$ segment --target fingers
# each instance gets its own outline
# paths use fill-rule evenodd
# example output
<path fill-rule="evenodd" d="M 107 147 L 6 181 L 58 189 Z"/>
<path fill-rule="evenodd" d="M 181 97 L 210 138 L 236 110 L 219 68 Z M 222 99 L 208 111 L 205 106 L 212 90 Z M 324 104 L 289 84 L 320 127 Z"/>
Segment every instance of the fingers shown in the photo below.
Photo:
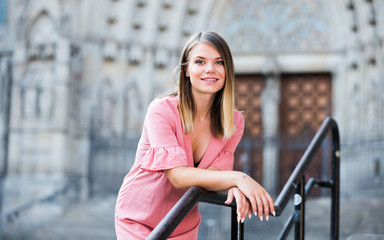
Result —
<path fill-rule="evenodd" d="M 228 190 L 228 194 L 227 199 L 225 202 L 226 205 L 227 203 L 227 205 L 231 203 L 232 203 L 234 197 L 233 192 L 233 188 L 232 188 Z"/>
<path fill-rule="evenodd" d="M 263 221 L 263 203 L 260 197 L 261 196 L 258 196 L 256 197 L 257 201 L 257 206 L 258 214 L 260 221 Z"/>
<path fill-rule="evenodd" d="M 248 216 L 250 219 L 250 205 L 247 199 L 244 195 L 239 189 L 235 188 L 233 190 L 233 195 L 236 200 L 237 212 L 238 217 L 237 218 L 238 222 L 244 222 L 246 217 Z"/>
<path fill-rule="evenodd" d="M 269 214 L 272 213 L 275 217 L 275 211 L 273 201 L 272 199 L 266 190 L 259 185 L 260 187 L 257 188 L 257 190 L 253 191 L 248 199 L 251 203 L 251 207 L 255 215 L 259 217 L 260 221 L 263 221 L 264 217 L 268 222 L 269 220 Z"/>
<path fill-rule="evenodd" d="M 238 191 L 234 191 L 235 198 L 236 200 L 237 210 L 238 218 L 238 222 L 244 222 L 245 219 L 247 214 L 246 198 L 237 190 Z"/>
<path fill-rule="evenodd" d="M 273 200 L 269 194 L 267 194 L 267 198 L 269 203 L 270 210 L 273 216 L 276 216 L 275 207 L 274 209 L 274 204 Z"/>
<path fill-rule="evenodd" d="M 256 216 L 258 215 L 260 220 L 263 221 L 264 216 L 268 222 L 270 213 L 275 216 L 275 211 L 273 201 L 267 191 L 259 184 L 250 177 L 244 174 L 241 179 L 240 183 L 238 185 L 238 190 L 242 192 L 246 197 L 250 204 L 250 207 Z"/>
<path fill-rule="evenodd" d="M 252 212 L 253 212 L 256 217 L 257 215 L 257 208 L 258 210 L 256 199 L 254 198 L 250 198 L 248 199 L 251 205 Z"/>
<path fill-rule="evenodd" d="M 269 221 L 269 204 L 265 196 L 262 196 L 261 199 L 262 200 L 264 209 L 263 208 L 264 215 L 266 220 Z"/>
<path fill-rule="evenodd" d="M 269 194 L 263 189 L 262 193 L 261 193 L 256 197 L 257 201 L 258 210 L 259 218 L 262 222 L 263 221 L 264 216 L 266 220 L 269 221 L 269 216 L 271 213 L 274 217 L 276 214 L 275 212 L 273 200 Z"/>
<path fill-rule="evenodd" d="M 261 198 L 263 205 L 263 210 L 265 218 L 268 222 L 269 218 L 269 216 L 271 213 L 274 217 L 276 214 L 275 212 L 273 200 L 269 194 L 265 191 Z"/>

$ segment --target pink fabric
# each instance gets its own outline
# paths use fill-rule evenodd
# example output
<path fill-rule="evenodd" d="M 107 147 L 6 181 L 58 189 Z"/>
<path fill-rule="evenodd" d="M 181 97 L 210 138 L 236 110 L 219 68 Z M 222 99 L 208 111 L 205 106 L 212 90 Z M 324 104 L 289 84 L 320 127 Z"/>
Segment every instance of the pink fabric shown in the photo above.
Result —
<path fill-rule="evenodd" d="M 183 133 L 182 126 L 177 106 L 178 102 L 177 96 L 169 96 L 164 98 L 154 100 L 150 105 L 144 123 L 142 135 L 138 145 L 135 162 L 130 171 L 125 178 L 118 195 L 115 212 L 115 224 L 117 239 L 144 239 L 163 218 L 181 197 L 186 190 L 175 189 L 166 176 L 164 170 L 182 166 L 194 167 L 192 148 L 189 135 Z M 212 137 L 204 156 L 198 167 L 204 169 L 212 166 L 222 170 L 232 170 L 234 158 L 233 154 L 242 136 L 244 128 L 244 120 L 240 112 L 234 111 L 236 130 L 233 136 L 229 139 L 217 139 Z M 171 235 L 171 239 L 197 239 L 198 227 L 200 223 L 200 214 L 196 205 Z"/>

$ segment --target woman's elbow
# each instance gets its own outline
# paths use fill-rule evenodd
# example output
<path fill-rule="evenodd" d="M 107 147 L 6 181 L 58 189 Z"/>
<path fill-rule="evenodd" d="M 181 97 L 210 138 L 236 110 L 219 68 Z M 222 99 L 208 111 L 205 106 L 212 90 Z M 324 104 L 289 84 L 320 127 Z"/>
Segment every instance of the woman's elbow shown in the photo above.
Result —
<path fill-rule="evenodd" d="M 189 188 L 185 185 L 176 180 L 172 181 L 170 179 L 170 181 L 174 187 L 174 188 L 179 189 L 187 189 Z"/>
<path fill-rule="evenodd" d="M 180 170 L 176 168 L 174 169 L 165 170 L 166 175 L 168 179 L 171 183 L 176 189 L 186 189 L 190 186 L 187 186 L 185 179 L 182 177 L 183 175 Z"/>

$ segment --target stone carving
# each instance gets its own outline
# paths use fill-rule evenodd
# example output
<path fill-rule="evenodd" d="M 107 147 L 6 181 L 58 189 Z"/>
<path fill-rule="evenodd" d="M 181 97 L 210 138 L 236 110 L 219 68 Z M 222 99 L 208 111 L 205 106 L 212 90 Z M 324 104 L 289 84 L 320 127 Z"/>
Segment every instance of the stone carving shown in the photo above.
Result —
<path fill-rule="evenodd" d="M 127 60 L 132 64 L 138 64 L 142 61 L 143 55 L 143 50 L 141 46 L 139 45 L 132 45 L 129 50 L 128 55 L 129 59 Z"/>
<path fill-rule="evenodd" d="M 55 44 L 53 43 L 48 43 L 41 46 L 41 51 L 42 51 L 40 55 L 43 60 L 52 60 L 54 58 L 55 54 Z"/>
<path fill-rule="evenodd" d="M 155 57 L 154 62 L 155 62 L 155 66 L 159 68 L 163 68 L 168 65 L 167 64 L 169 60 L 169 58 L 168 53 L 166 49 L 159 49 L 161 48 L 157 49 L 155 53 Z"/>
<path fill-rule="evenodd" d="M 54 43 L 49 43 L 33 44 L 32 42 L 31 46 L 29 46 L 28 50 L 28 54 L 29 60 L 53 60 L 55 56 L 55 54 L 56 48 Z"/>
<path fill-rule="evenodd" d="M 378 101 L 380 94 L 380 83 L 379 78 L 377 72 L 377 67 L 370 65 L 367 69 L 366 77 L 367 81 L 365 94 L 366 98 L 365 103 L 366 101 L 366 125 L 368 132 L 373 136 L 381 134 L 378 130 L 377 132 L 376 129 L 379 129 L 379 121 L 377 121 L 378 113 L 380 113 L 379 101 Z"/>
<path fill-rule="evenodd" d="M 140 30 L 142 27 L 143 23 L 143 19 L 145 3 L 144 2 L 146 1 L 142 1 L 143 3 L 144 4 L 140 4 L 138 1 L 137 7 L 136 7 L 131 20 L 133 29 L 138 30 Z"/>
<path fill-rule="evenodd" d="M 28 71 L 22 82 L 21 92 L 22 102 L 21 106 L 22 116 L 25 119 L 32 119 L 36 117 L 37 111 L 37 86 L 35 78 L 35 74 L 30 71 Z"/>
<path fill-rule="evenodd" d="M 30 30 L 30 34 L 29 39 L 31 43 L 38 44 L 55 42 L 56 41 L 58 37 L 53 23 L 51 19 L 48 15 L 48 14 L 44 12 L 39 15 L 39 16 L 36 21 L 32 26 Z"/>
<path fill-rule="evenodd" d="M 29 60 L 34 60 L 39 58 L 40 56 L 40 50 L 38 45 L 33 45 L 29 47 L 28 50 L 28 54 Z"/>
<path fill-rule="evenodd" d="M 99 114 L 99 123 L 100 133 L 104 135 L 104 134 L 108 134 L 112 132 L 113 128 L 113 121 L 115 110 L 116 101 L 114 92 L 112 87 L 112 83 L 111 82 L 107 80 L 102 84 L 101 88 L 101 92 L 99 100 L 100 102 L 99 106 L 100 110 L 98 114 Z"/>
<path fill-rule="evenodd" d="M 143 108 L 142 103 L 143 101 L 141 99 L 139 90 L 136 83 L 134 81 L 127 85 L 127 86 L 124 93 L 124 104 L 125 114 L 124 119 L 125 131 L 128 133 L 135 133 L 140 131 L 142 129 L 138 128 L 141 126 L 142 119 L 141 118 L 141 113 Z"/>
<path fill-rule="evenodd" d="M 163 7 L 166 9 L 172 8 L 172 7 L 174 3 L 174 1 L 172 0 L 164 0 L 162 1 L 163 3 Z"/>
<path fill-rule="evenodd" d="M 350 25 L 350 30 L 354 32 L 356 32 L 360 29 L 358 29 L 357 20 L 357 14 L 355 8 L 355 7 L 352 1 L 348 1 L 350 2 L 347 5 L 347 9 L 350 11 L 347 14 L 348 21 L 347 21 Z"/>
<path fill-rule="evenodd" d="M 41 77 L 41 81 L 39 85 L 38 94 L 38 104 L 39 114 L 40 118 L 45 120 L 51 118 L 52 112 L 54 105 L 54 94 L 52 84 L 52 76 L 48 73 L 44 73 Z"/>
<path fill-rule="evenodd" d="M 35 71 L 28 71 L 23 80 L 21 84 L 21 111 L 23 119 L 38 119 L 47 120 L 51 118 L 54 105 L 54 89 L 52 83 L 52 77 L 50 73 L 46 72 L 40 75 Z"/>
<path fill-rule="evenodd" d="M 105 60 L 107 60 L 112 61 L 116 59 L 118 54 L 118 47 L 116 43 L 111 41 L 107 41 L 104 45 L 103 52 L 103 56 Z"/>
<path fill-rule="evenodd" d="M 34 60 L 38 59 L 43 60 L 50 60 L 54 59 L 55 55 L 56 47 L 55 43 L 58 38 L 54 25 L 51 19 L 47 13 L 43 11 L 38 17 L 37 19 L 30 29 L 30 33 L 28 47 L 28 55 L 30 60 Z"/>
<path fill-rule="evenodd" d="M 328 48 L 330 44 L 329 39 L 329 24 L 322 1 L 311 1 L 299 0 L 295 1 L 287 0 L 274 1 L 266 0 L 237 0 L 230 3 L 227 12 L 223 13 L 224 23 L 220 22 L 225 40 L 228 39 L 229 45 L 233 47 L 235 52 L 241 52 L 275 50 L 297 50 L 316 49 L 320 50 Z"/>
<path fill-rule="evenodd" d="M 347 73 L 347 78 L 348 82 L 347 86 L 350 86 L 349 91 L 348 89 L 350 105 L 348 113 L 347 122 L 348 123 L 350 128 L 348 132 L 350 132 L 352 136 L 356 136 L 355 135 L 359 130 L 360 122 L 359 120 L 360 102 L 358 97 L 361 93 L 360 89 L 359 78 L 358 80 L 359 73 L 358 69 L 350 69 Z"/>

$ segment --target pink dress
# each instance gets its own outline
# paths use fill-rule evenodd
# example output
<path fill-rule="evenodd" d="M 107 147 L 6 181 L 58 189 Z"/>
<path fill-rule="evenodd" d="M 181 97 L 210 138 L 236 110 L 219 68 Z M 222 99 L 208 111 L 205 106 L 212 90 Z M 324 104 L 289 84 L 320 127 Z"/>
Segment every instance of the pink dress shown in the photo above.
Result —
<path fill-rule="evenodd" d="M 177 96 L 168 96 L 163 98 L 154 100 L 149 106 L 143 128 L 142 135 L 137 148 L 135 163 L 125 178 L 118 195 L 115 211 L 115 227 L 118 240 L 139 239 L 145 239 L 181 197 L 186 190 L 175 189 L 163 170 L 184 166 L 194 167 L 190 135 L 184 134 L 177 106 L 178 102 Z M 236 131 L 230 139 L 219 139 L 212 137 L 207 149 L 198 167 L 204 169 L 212 166 L 222 170 L 233 170 L 234 152 L 242 136 L 244 128 L 244 120 L 239 111 L 234 112 Z M 200 216 L 197 205 L 195 206 L 171 235 L 169 239 L 197 239 Z"/>

